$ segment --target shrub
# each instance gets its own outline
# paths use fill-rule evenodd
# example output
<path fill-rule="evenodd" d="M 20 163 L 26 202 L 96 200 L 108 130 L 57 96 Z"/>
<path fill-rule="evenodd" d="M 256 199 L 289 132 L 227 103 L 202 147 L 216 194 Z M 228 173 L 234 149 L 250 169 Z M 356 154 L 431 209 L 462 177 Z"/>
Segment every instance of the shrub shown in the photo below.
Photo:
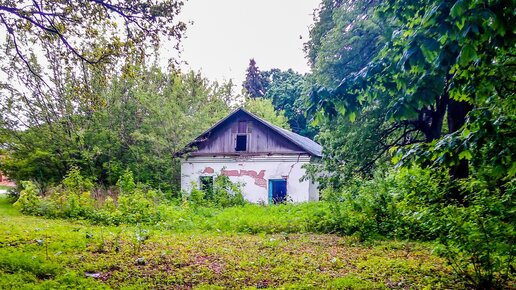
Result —
<path fill-rule="evenodd" d="M 207 204 L 207 201 L 205 193 L 203 190 L 199 189 L 197 184 L 196 183 L 192 183 L 192 189 L 190 193 L 183 192 L 183 197 L 184 195 L 185 200 L 195 205 L 203 205 Z"/>
<path fill-rule="evenodd" d="M 183 195 L 186 200 L 196 206 L 205 206 L 228 207 L 247 204 L 242 193 L 241 184 L 231 182 L 228 176 L 219 175 L 214 178 L 213 187 L 202 190 L 198 188 L 197 184 L 193 183 L 191 192 L 185 195 Z"/>
<path fill-rule="evenodd" d="M 134 184 L 131 171 L 127 171 L 120 178 L 118 183 L 121 187 L 117 202 L 109 196 L 102 202 L 92 197 L 92 193 L 94 186 L 92 180 L 81 175 L 78 169 L 72 168 L 66 176 L 61 185 L 50 188 L 45 196 L 40 195 L 36 185 L 31 182 L 22 182 L 23 189 L 18 200 L 14 203 L 23 213 L 51 217 L 58 217 L 76 219 L 88 219 L 95 223 L 106 224 L 135 223 L 154 223 L 160 220 L 160 214 L 157 209 L 158 204 L 164 200 L 162 193 L 140 184 Z"/>
<path fill-rule="evenodd" d="M 136 184 L 134 181 L 134 179 L 132 171 L 128 170 L 126 170 L 119 178 L 116 184 L 122 193 L 132 193 L 136 188 Z"/>
<path fill-rule="evenodd" d="M 39 208 L 41 204 L 41 199 L 39 196 L 39 191 L 34 183 L 30 181 L 21 181 L 22 189 L 19 196 L 18 200 L 13 205 L 19 208 L 22 213 L 29 214 L 35 214 L 39 212 Z"/>
<path fill-rule="evenodd" d="M 65 189 L 71 192 L 89 192 L 94 188 L 94 184 L 91 178 L 85 177 L 81 175 L 80 170 L 76 167 L 72 167 L 67 173 L 65 177 L 62 182 Z"/>
<path fill-rule="evenodd" d="M 355 235 L 362 240 L 383 237 L 393 237 L 437 241 L 436 252 L 445 257 L 456 273 L 469 281 L 470 285 L 476 288 L 485 289 L 503 287 L 514 270 L 514 258 L 516 254 L 514 239 L 516 235 L 514 203 L 513 197 L 515 191 L 514 180 L 509 180 L 497 188 L 479 174 L 460 182 L 462 191 L 467 196 L 462 204 L 448 198 L 448 192 L 454 185 L 445 172 L 412 167 L 389 172 L 384 175 L 377 175 L 370 181 L 360 181 L 340 191 L 325 189 L 323 196 L 328 202 L 332 216 L 323 216 L 325 231 L 334 231 L 347 235 Z"/>
<path fill-rule="evenodd" d="M 463 183 L 464 190 L 475 193 L 467 197 L 468 206 L 463 206 L 452 204 L 442 208 L 435 209 L 435 216 L 438 225 L 439 235 L 437 239 L 442 246 L 438 248 L 438 253 L 447 258 L 453 268 L 461 277 L 465 277 L 472 286 L 481 289 L 502 288 L 513 273 L 516 251 L 515 241 L 516 233 L 516 228 L 514 223 L 516 216 L 513 197 L 516 190 L 513 180 L 499 188 L 490 188 L 484 181 L 471 179 Z"/>
<path fill-rule="evenodd" d="M 369 181 L 360 182 L 340 191 L 328 189 L 322 192 L 323 197 L 329 201 L 332 221 L 325 226 L 330 227 L 332 231 L 347 235 L 352 235 L 356 236 L 361 240 L 376 238 L 382 236 L 391 237 L 396 235 L 397 222 L 399 217 L 399 213 L 396 206 L 397 199 L 389 190 L 392 182 L 391 177 L 377 176 Z"/>
<path fill-rule="evenodd" d="M 118 200 L 118 209 L 119 213 L 125 222 L 132 223 L 144 223 L 157 222 L 159 219 L 159 214 L 154 200 L 157 194 L 154 190 L 146 190 L 141 186 L 136 188 L 130 193 L 121 193 Z"/>
<path fill-rule="evenodd" d="M 214 178 L 213 196 L 213 200 L 215 204 L 223 207 L 227 207 L 239 205 L 244 205 L 245 203 L 240 184 L 231 182 L 229 177 L 223 175 L 219 175 Z"/>

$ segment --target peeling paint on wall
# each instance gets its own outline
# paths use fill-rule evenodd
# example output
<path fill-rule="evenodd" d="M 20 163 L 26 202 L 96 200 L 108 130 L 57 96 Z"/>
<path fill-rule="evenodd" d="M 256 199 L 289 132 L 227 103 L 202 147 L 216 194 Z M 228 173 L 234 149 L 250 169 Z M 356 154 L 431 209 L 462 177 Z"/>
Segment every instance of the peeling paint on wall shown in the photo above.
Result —
<path fill-rule="evenodd" d="M 220 174 L 227 176 L 248 176 L 254 179 L 254 184 L 263 188 L 267 189 L 267 182 L 265 178 L 264 178 L 266 170 L 261 170 L 260 173 L 255 172 L 257 171 L 251 170 L 226 170 L 222 169 Z"/>
<path fill-rule="evenodd" d="M 268 203 L 268 181 L 271 179 L 283 179 L 288 178 L 287 187 L 287 192 L 290 199 L 294 202 L 303 202 L 317 199 L 317 188 L 309 180 L 301 179 L 306 172 L 302 165 L 310 164 L 310 158 L 305 156 L 289 155 L 276 155 L 263 155 L 249 156 L 247 161 L 238 160 L 233 156 L 201 156 L 191 157 L 181 163 L 181 188 L 186 191 L 190 192 L 194 183 L 199 184 L 201 176 L 205 176 L 226 175 L 233 182 L 241 184 L 244 198 L 250 202 L 257 203 Z"/>

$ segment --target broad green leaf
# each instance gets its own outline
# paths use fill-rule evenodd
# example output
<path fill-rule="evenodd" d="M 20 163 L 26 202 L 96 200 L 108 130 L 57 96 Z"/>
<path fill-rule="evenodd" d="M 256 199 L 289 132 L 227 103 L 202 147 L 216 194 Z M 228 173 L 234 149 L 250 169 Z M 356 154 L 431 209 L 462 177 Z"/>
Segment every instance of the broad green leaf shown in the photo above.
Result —
<path fill-rule="evenodd" d="M 425 38 L 421 43 L 420 48 L 422 53 L 425 58 L 426 61 L 430 63 L 434 61 L 438 54 L 440 50 L 439 47 L 439 43 L 433 39 Z"/>
<path fill-rule="evenodd" d="M 468 150 L 466 150 L 459 153 L 459 159 L 462 159 L 471 160 L 472 156 L 471 152 Z"/>
<path fill-rule="evenodd" d="M 345 115 L 347 110 L 346 111 L 346 107 L 345 104 L 338 102 L 340 103 L 337 103 L 335 107 L 338 112 L 342 115 L 344 116 Z"/>
<path fill-rule="evenodd" d="M 454 4 L 450 10 L 450 15 L 454 17 L 458 17 L 462 16 L 466 8 L 466 4 L 465 1 L 461 0 L 459 0 Z"/>
<path fill-rule="evenodd" d="M 349 118 L 352 123 L 354 123 L 356 119 L 356 114 L 357 113 L 354 112 L 350 113 Z"/>
<path fill-rule="evenodd" d="M 472 61 L 477 58 L 477 54 L 475 50 L 470 44 L 467 45 L 463 47 L 459 56 L 459 64 L 462 66 L 466 66 Z"/>

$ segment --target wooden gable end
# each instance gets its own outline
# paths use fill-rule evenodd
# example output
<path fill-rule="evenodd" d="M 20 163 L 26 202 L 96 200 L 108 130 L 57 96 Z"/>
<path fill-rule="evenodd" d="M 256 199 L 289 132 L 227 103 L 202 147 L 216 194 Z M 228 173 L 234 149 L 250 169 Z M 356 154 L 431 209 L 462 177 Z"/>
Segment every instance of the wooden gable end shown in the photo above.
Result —
<path fill-rule="evenodd" d="M 194 155 L 207 155 L 260 154 L 285 154 L 304 153 L 304 150 L 292 142 L 258 121 L 246 114 L 241 113 L 237 113 L 226 120 L 203 137 L 201 142 L 196 143 L 197 149 L 189 154 Z M 238 136 L 245 136 L 246 142 L 244 151 L 237 151 L 237 140 Z"/>

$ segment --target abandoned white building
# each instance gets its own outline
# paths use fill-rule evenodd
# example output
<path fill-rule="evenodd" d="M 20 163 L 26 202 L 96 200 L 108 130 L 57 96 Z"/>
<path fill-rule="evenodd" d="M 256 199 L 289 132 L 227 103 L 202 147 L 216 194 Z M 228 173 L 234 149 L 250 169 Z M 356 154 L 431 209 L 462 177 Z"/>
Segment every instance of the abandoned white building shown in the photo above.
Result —
<path fill-rule="evenodd" d="M 319 200 L 317 185 L 309 180 L 301 180 L 305 173 L 303 165 L 320 160 L 322 147 L 312 140 L 281 128 L 266 121 L 240 108 L 228 115 L 198 137 L 185 148 L 181 161 L 181 188 L 189 193 L 194 185 L 203 188 L 213 186 L 213 178 L 217 175 L 224 175 L 229 177 L 232 182 L 242 183 L 244 198 L 250 202 L 259 203 L 278 203 L 286 200 L 296 202 Z"/>

